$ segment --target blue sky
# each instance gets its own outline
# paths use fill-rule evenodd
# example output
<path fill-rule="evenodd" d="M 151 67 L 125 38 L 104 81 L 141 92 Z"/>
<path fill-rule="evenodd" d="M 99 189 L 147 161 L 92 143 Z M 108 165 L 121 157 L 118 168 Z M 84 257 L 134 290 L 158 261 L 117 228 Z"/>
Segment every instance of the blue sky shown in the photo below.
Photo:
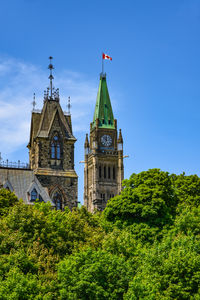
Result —
<path fill-rule="evenodd" d="M 79 201 L 83 199 L 83 165 L 78 162 L 83 160 L 84 152 L 83 148 L 85 133 L 89 131 L 89 124 L 92 120 L 101 69 L 101 55 L 103 51 L 113 57 L 113 62 L 105 62 L 108 87 L 115 117 L 118 121 L 118 128 L 122 128 L 124 143 L 124 154 L 130 155 L 125 161 L 125 177 L 127 178 L 133 173 L 157 167 L 172 173 L 200 174 L 200 141 L 199 137 L 200 109 L 200 1 L 194 0 L 187 1 L 181 0 L 96 1 L 36 0 L 9 0 L 1 2 L 0 15 L 0 132 L 1 140 L 0 149 L 3 159 L 28 161 L 28 152 L 26 148 L 29 137 L 32 96 L 36 93 L 37 109 L 42 107 L 44 90 L 48 85 L 48 56 L 54 56 L 54 86 L 60 88 L 62 108 L 66 110 L 67 98 L 71 95 L 74 135 L 78 138 L 75 149 L 76 169 L 79 176 Z"/>

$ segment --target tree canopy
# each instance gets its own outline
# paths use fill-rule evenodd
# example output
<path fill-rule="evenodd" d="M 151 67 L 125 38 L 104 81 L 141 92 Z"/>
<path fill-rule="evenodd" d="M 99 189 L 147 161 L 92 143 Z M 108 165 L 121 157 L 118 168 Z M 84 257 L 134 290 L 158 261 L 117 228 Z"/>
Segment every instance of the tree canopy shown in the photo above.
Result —
<path fill-rule="evenodd" d="M 17 199 L 15 195 L 7 190 L 0 189 L 0 299 L 93 299 L 200 299 L 200 178 L 196 175 L 186 176 L 184 173 L 180 175 L 170 174 L 157 169 L 151 169 L 132 176 L 123 182 L 124 188 L 121 194 L 109 200 L 105 210 L 101 213 L 91 214 L 85 208 L 61 211 L 52 209 L 50 204 L 38 203 L 27 205 Z"/>

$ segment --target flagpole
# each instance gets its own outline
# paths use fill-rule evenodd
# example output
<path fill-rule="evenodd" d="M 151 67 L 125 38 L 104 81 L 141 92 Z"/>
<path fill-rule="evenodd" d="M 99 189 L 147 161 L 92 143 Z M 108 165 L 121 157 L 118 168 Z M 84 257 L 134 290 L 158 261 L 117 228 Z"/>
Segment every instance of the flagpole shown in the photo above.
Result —
<path fill-rule="evenodd" d="M 104 68 L 103 55 L 103 51 L 102 54 L 102 76 L 104 72 Z"/>

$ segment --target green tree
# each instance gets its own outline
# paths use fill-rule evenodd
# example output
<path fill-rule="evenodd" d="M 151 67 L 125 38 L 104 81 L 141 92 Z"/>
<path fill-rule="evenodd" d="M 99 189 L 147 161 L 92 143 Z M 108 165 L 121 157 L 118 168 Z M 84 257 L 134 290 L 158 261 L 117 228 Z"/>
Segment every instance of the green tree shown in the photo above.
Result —
<path fill-rule="evenodd" d="M 0 274 L 2 281 L 2 285 L 7 286 L 7 293 L 12 294 L 21 299 L 21 290 L 14 288 L 14 284 L 9 283 L 16 279 L 11 277 L 12 270 L 17 269 L 17 278 L 26 282 L 27 278 L 32 277 L 36 283 L 38 292 L 37 295 L 41 295 L 41 299 L 58 299 L 57 290 L 57 272 L 56 267 L 59 261 L 66 256 L 87 246 L 95 248 L 99 247 L 104 233 L 98 222 L 97 216 L 94 216 L 84 209 L 64 212 L 53 210 L 50 204 L 40 203 L 33 205 L 27 205 L 20 203 L 11 208 L 8 213 L 0 219 L 0 253 L 1 257 L 0 264 Z M 28 286 L 25 295 L 29 293 Z M 30 300 L 32 295 L 30 291 Z M 44 298 L 48 294 L 48 298 Z"/>
<path fill-rule="evenodd" d="M 181 299 L 200 299 L 200 284 L 199 286 L 200 278 L 200 261 L 199 238 L 195 238 L 192 236 L 187 236 L 180 234 L 179 236 L 167 237 L 160 243 L 156 243 L 149 249 L 145 249 L 145 252 L 141 253 L 140 262 L 135 276 L 129 283 L 129 289 L 124 299 Z"/>
<path fill-rule="evenodd" d="M 123 298 L 123 294 L 128 290 L 128 283 L 131 277 L 131 271 L 124 257 L 112 254 L 104 250 L 96 250 L 88 249 L 77 253 L 67 258 L 58 265 L 58 277 L 60 284 L 60 293 L 61 299 L 67 299 L 71 300 L 82 299 L 86 300 L 121 299 Z"/>
<path fill-rule="evenodd" d="M 171 176 L 173 185 L 179 202 L 179 206 L 184 207 L 186 206 L 184 205 L 196 206 L 200 205 L 200 178 L 196 175 L 191 175 L 187 176 L 183 173 L 179 175 L 172 174 Z"/>
<path fill-rule="evenodd" d="M 11 207 L 12 207 L 19 202 L 18 198 L 15 195 L 15 194 L 6 189 L 0 189 L 0 216 L 6 215 Z"/>
<path fill-rule="evenodd" d="M 0 279 L 0 299 L 5 300 L 36 300 L 40 300 L 44 299 L 40 293 L 41 285 L 41 284 L 38 280 L 36 275 L 29 274 L 25 275 L 16 267 L 13 267 L 8 274 L 7 274 L 5 279 L 3 280 Z M 48 299 L 52 299 L 54 298 L 50 298 Z"/>
<path fill-rule="evenodd" d="M 132 175 L 129 180 L 124 180 L 124 188 L 121 194 L 109 200 L 106 208 L 103 213 L 104 218 L 108 221 L 115 224 L 120 228 L 124 228 L 131 225 L 133 232 L 136 236 L 144 236 L 144 241 L 149 236 L 153 237 L 166 225 L 172 224 L 174 219 L 177 202 L 177 197 L 174 190 L 169 173 L 161 171 L 158 169 L 152 169 L 147 171 Z"/>

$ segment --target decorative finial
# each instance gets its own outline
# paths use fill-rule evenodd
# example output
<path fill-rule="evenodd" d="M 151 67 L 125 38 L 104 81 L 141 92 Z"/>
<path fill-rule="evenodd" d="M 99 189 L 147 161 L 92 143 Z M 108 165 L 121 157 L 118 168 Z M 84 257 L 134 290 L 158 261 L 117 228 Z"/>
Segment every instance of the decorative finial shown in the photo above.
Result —
<path fill-rule="evenodd" d="M 54 58 L 51 56 L 49 57 L 50 63 L 48 67 L 48 68 L 50 71 L 50 77 L 49 75 L 50 83 L 50 96 L 52 99 L 53 90 L 53 86 L 52 81 L 54 78 L 52 74 L 52 71 L 54 68 L 52 64 L 52 59 Z"/>
<path fill-rule="evenodd" d="M 33 108 L 33 112 L 34 110 L 36 105 L 35 96 L 35 92 L 33 95 L 33 103 L 32 101 Z"/>
<path fill-rule="evenodd" d="M 59 88 L 57 88 L 54 92 L 54 99 L 57 101 L 59 101 Z"/>
<path fill-rule="evenodd" d="M 70 110 L 71 106 L 70 99 L 70 95 L 68 98 L 68 106 L 67 104 L 68 111 L 68 115 L 70 115 Z"/>
<path fill-rule="evenodd" d="M 48 91 L 44 90 L 44 101 L 47 97 L 47 92 Z"/>

